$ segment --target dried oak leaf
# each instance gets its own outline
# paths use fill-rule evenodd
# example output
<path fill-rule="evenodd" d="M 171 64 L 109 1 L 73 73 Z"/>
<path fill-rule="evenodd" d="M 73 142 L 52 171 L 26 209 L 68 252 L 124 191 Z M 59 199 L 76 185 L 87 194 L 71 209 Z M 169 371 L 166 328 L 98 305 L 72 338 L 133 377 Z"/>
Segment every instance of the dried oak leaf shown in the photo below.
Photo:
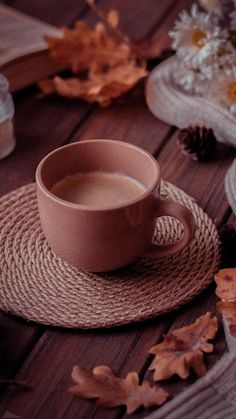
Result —
<path fill-rule="evenodd" d="M 226 320 L 228 321 L 230 332 L 236 338 L 236 268 L 230 268 L 228 269 L 223 269 L 218 272 L 215 276 L 215 280 L 217 284 L 216 295 L 222 299 L 223 301 L 217 303 L 217 309 L 221 314 L 225 316 Z"/>
<path fill-rule="evenodd" d="M 43 80 L 38 85 L 45 94 L 50 94 L 56 92 L 61 95 L 70 98 L 81 98 L 89 102 L 97 102 L 104 106 L 109 105 L 112 99 L 121 95 L 132 88 L 139 80 L 147 75 L 146 66 L 144 62 L 138 62 L 131 49 L 127 43 L 120 41 L 117 37 L 109 36 L 103 23 L 98 23 L 93 30 L 84 22 L 78 21 L 74 29 L 63 29 L 63 36 L 60 38 L 46 37 L 50 52 L 53 58 L 67 65 L 75 75 L 70 78 L 64 79 L 60 77 L 55 77 L 51 80 Z M 117 12 L 113 10 L 108 15 L 109 23 L 115 27 L 118 24 L 119 16 Z M 86 72 L 86 78 L 80 76 L 81 72 Z"/>
<path fill-rule="evenodd" d="M 150 370 L 154 370 L 154 380 L 164 380 L 170 378 L 175 374 L 184 379 L 188 377 L 190 372 L 190 368 L 192 368 L 198 376 L 203 376 L 206 372 L 206 367 L 203 360 L 203 352 L 209 353 L 213 351 L 213 345 L 207 342 L 209 339 L 213 339 L 218 328 L 216 317 L 212 317 L 208 311 L 206 314 L 200 317 L 192 324 L 173 331 L 173 332 L 166 336 L 163 342 L 152 347 L 149 353 L 156 355 L 149 368 Z"/>
<path fill-rule="evenodd" d="M 216 293 L 217 296 L 224 300 L 236 300 L 236 268 L 230 268 L 228 269 L 223 269 L 218 272 L 215 276 L 215 280 L 217 284 Z"/>
<path fill-rule="evenodd" d="M 93 71 L 104 71 L 104 67 L 108 71 L 110 67 L 114 67 L 129 60 L 131 56 L 131 50 L 128 44 L 118 42 L 117 38 L 108 35 L 104 24 L 100 22 L 96 24 L 94 29 L 90 28 L 84 21 L 77 21 L 73 29 L 65 28 L 62 29 L 62 37 L 57 37 L 57 38 L 46 36 L 45 39 L 48 45 L 52 57 L 58 61 L 68 65 L 74 73 L 77 73 L 88 70 Z"/>
<path fill-rule="evenodd" d="M 124 65 L 120 65 L 110 70 L 109 73 L 90 74 L 90 80 L 81 80 L 78 78 L 63 79 L 58 76 L 51 80 L 42 80 L 39 84 L 44 93 L 49 94 L 56 92 L 65 97 L 71 98 L 75 98 L 79 97 L 91 103 L 97 101 L 102 106 L 108 106 L 113 98 L 118 97 L 126 92 L 137 83 L 140 79 L 146 75 L 146 71 L 141 67 L 137 67 L 134 62 L 130 62 Z"/>
<path fill-rule="evenodd" d="M 99 366 L 90 371 L 78 365 L 73 367 L 72 374 L 72 378 L 75 383 L 75 385 L 69 389 L 69 392 L 75 396 L 88 399 L 93 398 L 97 398 L 97 405 L 107 408 L 122 405 L 126 405 L 128 413 L 132 413 L 139 407 L 142 405 L 147 408 L 154 406 L 161 405 L 167 400 L 168 393 L 158 386 L 151 387 L 148 381 L 144 381 L 140 386 L 138 374 L 135 372 L 128 373 L 125 379 L 116 377 L 108 366 Z"/>

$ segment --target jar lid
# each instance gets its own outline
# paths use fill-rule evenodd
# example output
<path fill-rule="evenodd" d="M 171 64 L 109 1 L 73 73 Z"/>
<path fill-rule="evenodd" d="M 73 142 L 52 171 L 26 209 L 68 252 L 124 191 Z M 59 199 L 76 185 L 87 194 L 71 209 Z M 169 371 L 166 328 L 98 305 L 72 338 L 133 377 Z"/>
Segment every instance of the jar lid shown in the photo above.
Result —
<path fill-rule="evenodd" d="M 14 114 L 14 106 L 12 97 L 8 90 L 9 88 L 9 84 L 6 78 L 1 73 L 0 76 L 0 123 L 4 122 L 9 119 L 12 119 Z"/>

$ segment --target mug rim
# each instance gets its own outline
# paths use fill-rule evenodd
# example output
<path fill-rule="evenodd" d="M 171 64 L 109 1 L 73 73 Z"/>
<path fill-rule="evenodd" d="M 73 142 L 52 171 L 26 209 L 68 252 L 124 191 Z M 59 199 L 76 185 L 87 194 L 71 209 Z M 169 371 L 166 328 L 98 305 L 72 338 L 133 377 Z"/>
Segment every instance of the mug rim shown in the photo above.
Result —
<path fill-rule="evenodd" d="M 41 190 L 48 198 L 65 207 L 72 209 L 87 211 L 94 211 L 98 212 L 121 209 L 137 203 L 141 201 L 151 194 L 160 182 L 160 168 L 159 164 L 155 158 L 147 151 L 140 147 L 127 142 L 111 139 L 93 139 L 89 140 L 83 140 L 74 142 L 57 148 L 47 154 L 39 163 L 37 167 L 35 176 L 36 184 Z M 98 206 L 94 205 L 89 205 L 79 204 L 64 200 L 60 198 L 51 192 L 44 184 L 41 174 L 43 167 L 48 159 L 52 156 L 67 148 L 72 148 L 80 144 L 84 144 L 87 143 L 107 143 L 111 144 L 113 143 L 117 143 L 123 147 L 130 148 L 134 149 L 144 155 L 149 159 L 152 164 L 154 171 L 154 179 L 151 185 L 142 193 L 137 197 L 129 200 L 122 203 L 111 205 Z"/>

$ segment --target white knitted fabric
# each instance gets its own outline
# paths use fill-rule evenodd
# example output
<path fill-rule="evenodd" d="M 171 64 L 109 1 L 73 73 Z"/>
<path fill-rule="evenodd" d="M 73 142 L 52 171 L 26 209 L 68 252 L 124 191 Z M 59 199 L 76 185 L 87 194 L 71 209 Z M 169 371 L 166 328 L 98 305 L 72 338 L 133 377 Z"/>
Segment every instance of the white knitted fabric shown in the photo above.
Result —
<path fill-rule="evenodd" d="M 223 323 L 224 327 L 225 335 L 229 350 L 233 353 L 236 354 L 236 337 L 232 336 L 229 329 L 228 323 L 224 317 L 223 318 Z"/>
<path fill-rule="evenodd" d="M 228 200 L 231 207 L 235 215 L 236 213 L 236 158 L 233 163 L 230 167 L 226 175 L 225 180 L 225 189 Z"/>

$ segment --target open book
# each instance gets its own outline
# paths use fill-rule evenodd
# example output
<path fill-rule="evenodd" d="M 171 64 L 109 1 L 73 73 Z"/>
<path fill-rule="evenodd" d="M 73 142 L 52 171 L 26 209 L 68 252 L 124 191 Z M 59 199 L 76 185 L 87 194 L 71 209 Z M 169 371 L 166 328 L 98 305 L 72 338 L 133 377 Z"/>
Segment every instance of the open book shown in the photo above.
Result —
<path fill-rule="evenodd" d="M 9 81 L 11 91 L 16 91 L 34 83 L 45 77 L 49 76 L 58 72 L 65 68 L 63 64 L 55 62 L 49 55 L 47 45 L 43 38 L 45 35 L 54 36 L 60 36 L 61 31 L 53 26 L 1 4 L 0 5 L 0 73 L 3 73 Z"/>

